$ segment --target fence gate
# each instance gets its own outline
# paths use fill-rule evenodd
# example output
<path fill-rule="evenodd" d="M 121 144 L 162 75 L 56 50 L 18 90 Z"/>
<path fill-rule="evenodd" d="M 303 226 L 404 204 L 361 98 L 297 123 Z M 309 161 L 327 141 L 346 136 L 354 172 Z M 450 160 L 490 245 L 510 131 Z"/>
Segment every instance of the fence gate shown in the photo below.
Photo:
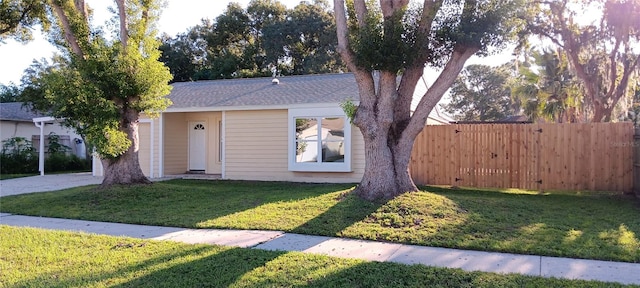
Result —
<path fill-rule="evenodd" d="M 538 189 L 540 185 L 539 145 L 525 145 L 529 143 L 539 143 L 540 131 L 524 125 L 507 125 L 491 124 L 489 125 L 455 125 L 453 132 L 457 138 L 455 142 L 457 154 L 457 175 L 452 184 L 457 186 L 474 187 L 527 187 L 527 189 Z"/>

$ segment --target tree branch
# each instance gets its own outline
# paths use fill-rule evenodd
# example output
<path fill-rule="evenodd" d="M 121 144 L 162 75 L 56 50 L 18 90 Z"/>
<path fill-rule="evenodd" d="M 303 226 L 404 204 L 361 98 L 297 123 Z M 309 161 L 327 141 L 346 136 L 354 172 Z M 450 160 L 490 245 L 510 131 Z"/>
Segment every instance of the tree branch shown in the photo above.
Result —
<path fill-rule="evenodd" d="M 616 41 L 614 46 L 609 56 L 610 65 L 609 78 L 611 82 L 606 92 L 606 99 L 611 99 L 613 96 L 615 91 L 617 75 L 617 67 L 616 56 L 621 43 L 620 39 L 616 37 Z M 622 60 L 626 62 L 626 59 Z"/>
<path fill-rule="evenodd" d="M 624 61 L 623 66 L 624 66 L 623 71 L 622 77 L 616 89 L 613 99 L 615 104 L 624 94 L 627 87 L 632 74 L 634 70 L 639 65 L 640 55 L 637 55 L 633 61 Z"/>
<path fill-rule="evenodd" d="M 347 22 L 345 6 L 344 0 L 334 0 L 334 10 L 338 44 L 336 48 L 342 59 L 349 70 L 354 73 L 359 90 L 360 102 L 359 107 L 364 108 L 361 110 L 374 110 L 376 99 L 374 83 L 372 74 L 368 71 L 357 66 L 353 53 L 349 47 L 349 41 L 348 37 L 349 29 Z M 358 122 L 360 121 L 357 116 L 360 113 L 356 113 L 356 117 L 353 119 L 357 126 L 361 124 L 365 125 L 366 123 Z"/>
<path fill-rule="evenodd" d="M 29 4 L 22 11 L 19 17 L 15 19 L 10 19 L 15 21 L 15 23 L 12 22 L 14 21 L 3 20 L 3 25 L 7 25 L 7 28 L 3 29 L 0 29 L 0 35 L 3 35 L 15 29 L 21 25 L 21 22 L 26 20 L 27 16 L 31 11 L 35 5 L 33 2 L 29 2 Z M 13 14 L 10 12 L 6 13 L 9 14 Z"/>
<path fill-rule="evenodd" d="M 396 12 L 404 8 L 408 5 L 409 1 L 410 0 L 380 0 L 380 4 L 384 19 L 393 16 L 395 12 Z"/>
<path fill-rule="evenodd" d="M 354 56 L 352 52 L 349 48 L 348 29 L 345 6 L 344 0 L 334 0 L 334 10 L 337 32 L 337 36 L 338 44 L 336 48 L 338 52 L 341 56 L 346 65 L 349 70 L 354 71 L 358 70 L 355 61 Z"/>
<path fill-rule="evenodd" d="M 418 82 L 423 75 L 424 71 L 424 66 L 428 59 L 430 53 L 428 53 L 428 44 L 433 22 L 437 13 L 444 1 L 438 0 L 436 1 L 424 1 L 422 13 L 419 24 L 415 46 L 417 50 L 417 57 L 404 72 L 398 89 L 397 98 L 394 104 L 394 120 L 396 127 L 396 133 L 402 132 L 411 116 L 411 105 L 416 86 Z"/>
<path fill-rule="evenodd" d="M 401 141 L 408 141 L 415 138 L 423 129 L 429 114 L 444 94 L 451 86 L 456 79 L 468 59 L 477 52 L 479 51 L 479 47 L 475 47 L 461 46 L 457 45 L 454 49 L 451 57 L 436 80 L 423 96 L 416 108 L 407 127 L 402 133 Z"/>
<path fill-rule="evenodd" d="M 120 38 L 124 51 L 128 50 L 127 49 L 128 39 L 129 38 L 128 33 L 128 21 L 126 13 L 125 0 L 115 0 L 118 9 L 120 26 Z"/>
<path fill-rule="evenodd" d="M 355 0 L 354 2 L 354 6 L 356 14 L 356 19 L 357 23 L 360 28 L 364 28 L 366 25 L 366 19 L 368 12 L 365 1 L 363 0 Z"/>
<path fill-rule="evenodd" d="M 87 7 L 84 0 L 74 0 L 74 2 L 76 9 L 86 21 L 88 22 L 89 17 L 88 16 L 88 12 Z"/>
<path fill-rule="evenodd" d="M 64 37 L 72 52 L 72 53 L 81 58 L 83 58 L 84 54 L 80 46 L 76 35 L 74 35 L 68 16 L 60 5 L 54 1 L 52 1 L 52 5 L 54 12 L 61 23 Z"/>

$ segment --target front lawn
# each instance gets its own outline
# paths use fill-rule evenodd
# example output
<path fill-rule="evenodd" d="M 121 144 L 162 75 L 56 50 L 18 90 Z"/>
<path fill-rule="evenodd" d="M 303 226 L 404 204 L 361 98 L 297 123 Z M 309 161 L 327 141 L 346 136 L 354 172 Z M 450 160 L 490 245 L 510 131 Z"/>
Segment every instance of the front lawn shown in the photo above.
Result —
<path fill-rule="evenodd" d="M 640 209 L 634 197 L 602 193 L 594 194 L 567 193 L 561 194 L 540 194 L 522 191 L 500 192 L 424 187 L 422 192 L 406 194 L 386 203 L 372 203 L 361 200 L 349 193 L 352 185 L 261 182 L 174 180 L 146 186 L 120 187 L 99 191 L 93 186 L 70 189 L 64 191 L 5 197 L 1 199 L 0 211 L 18 214 L 115 222 L 195 228 L 252 229 L 280 230 L 297 233 L 334 236 L 466 249 L 632 262 L 640 262 Z"/>
<path fill-rule="evenodd" d="M 537 277 L 474 272 L 417 265 L 409 266 L 391 263 L 370 262 L 291 252 L 282 252 L 203 245 L 190 245 L 166 241 L 154 241 L 27 228 L 0 226 L 0 286 L 5 287 L 291 287 L 295 286 L 318 287 L 624 287 L 620 284 L 589 281 L 549 279 Z"/>
<path fill-rule="evenodd" d="M 29 174 L 0 174 L 0 180 L 4 180 L 18 178 L 34 176 L 39 175 L 35 173 L 31 173 Z"/>

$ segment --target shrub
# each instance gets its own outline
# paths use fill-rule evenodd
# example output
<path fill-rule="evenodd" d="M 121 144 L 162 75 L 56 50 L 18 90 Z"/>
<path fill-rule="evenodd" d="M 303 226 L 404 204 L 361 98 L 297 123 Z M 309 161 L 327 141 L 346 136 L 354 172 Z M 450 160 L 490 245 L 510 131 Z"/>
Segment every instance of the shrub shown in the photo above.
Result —
<path fill-rule="evenodd" d="M 90 161 L 81 159 L 75 155 L 67 154 L 71 151 L 71 147 L 65 145 L 60 143 L 60 137 L 53 132 L 51 132 L 48 136 L 49 145 L 47 150 L 48 156 L 45 162 L 45 171 L 57 172 L 66 171 L 82 171 L 90 169 Z"/>
<path fill-rule="evenodd" d="M 7 174 L 11 174 L 34 173 L 38 171 L 38 158 L 32 145 L 32 142 L 23 137 L 14 137 L 6 140 L 2 141 L 2 149 L 0 155 L 0 173 Z"/>
<path fill-rule="evenodd" d="M 48 156 L 45 162 L 45 171 L 53 172 L 70 171 L 83 171 L 90 170 L 91 166 L 90 161 L 85 159 L 81 159 L 75 155 L 67 155 L 63 153 L 53 153 Z"/>
<path fill-rule="evenodd" d="M 38 173 L 38 168 L 39 160 L 31 141 L 23 137 L 15 137 L 2 141 L 2 149 L 0 155 L 0 173 L 5 174 L 23 174 Z M 82 159 L 74 155 L 67 155 L 71 148 L 65 145 L 59 143 L 59 136 L 52 132 L 48 135 L 49 141 L 49 146 L 47 150 L 48 155 L 45 164 L 45 171 L 50 172 L 79 171 L 87 171 L 91 169 L 91 161 L 87 159 Z"/>

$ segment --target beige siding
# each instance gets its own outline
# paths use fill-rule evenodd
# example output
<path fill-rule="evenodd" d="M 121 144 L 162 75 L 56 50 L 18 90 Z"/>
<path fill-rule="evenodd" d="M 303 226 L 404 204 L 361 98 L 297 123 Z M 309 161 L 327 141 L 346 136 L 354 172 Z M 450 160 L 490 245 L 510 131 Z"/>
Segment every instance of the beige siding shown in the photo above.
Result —
<path fill-rule="evenodd" d="M 189 152 L 189 122 L 201 121 L 205 123 L 206 139 L 206 166 L 205 173 L 210 174 L 220 174 L 222 170 L 221 161 L 219 154 L 219 131 L 218 126 L 221 119 L 221 112 L 201 112 L 197 113 L 165 113 L 163 121 L 164 129 L 164 174 L 167 175 L 184 173 L 188 170 Z"/>
<path fill-rule="evenodd" d="M 153 131 L 154 129 L 153 135 L 154 137 L 152 141 L 153 145 L 154 145 L 153 154 L 154 159 L 153 164 L 153 177 L 160 177 L 160 161 L 162 152 L 160 148 L 162 147 L 161 144 L 161 127 L 160 123 L 161 123 L 160 119 L 153 119 Z"/>
<path fill-rule="evenodd" d="M 151 163 L 150 165 L 151 157 L 151 145 L 152 141 L 151 136 L 151 123 L 139 123 L 138 129 L 139 145 L 138 155 L 139 159 L 140 166 L 143 172 L 147 177 L 151 176 Z"/>
<path fill-rule="evenodd" d="M 188 158 L 188 138 L 187 120 L 184 113 L 163 113 L 163 125 L 164 129 L 163 134 L 164 141 L 163 150 L 164 155 L 163 159 L 164 163 L 164 175 L 177 174 L 181 174 L 187 172 Z"/>
<path fill-rule="evenodd" d="M 352 133 L 352 164 L 353 172 L 346 173 L 288 172 L 288 114 L 287 110 L 263 110 L 261 111 L 226 111 L 225 128 L 226 165 L 225 170 L 227 179 L 314 182 L 359 182 L 364 169 L 364 160 L 362 136 L 355 127 Z"/>

